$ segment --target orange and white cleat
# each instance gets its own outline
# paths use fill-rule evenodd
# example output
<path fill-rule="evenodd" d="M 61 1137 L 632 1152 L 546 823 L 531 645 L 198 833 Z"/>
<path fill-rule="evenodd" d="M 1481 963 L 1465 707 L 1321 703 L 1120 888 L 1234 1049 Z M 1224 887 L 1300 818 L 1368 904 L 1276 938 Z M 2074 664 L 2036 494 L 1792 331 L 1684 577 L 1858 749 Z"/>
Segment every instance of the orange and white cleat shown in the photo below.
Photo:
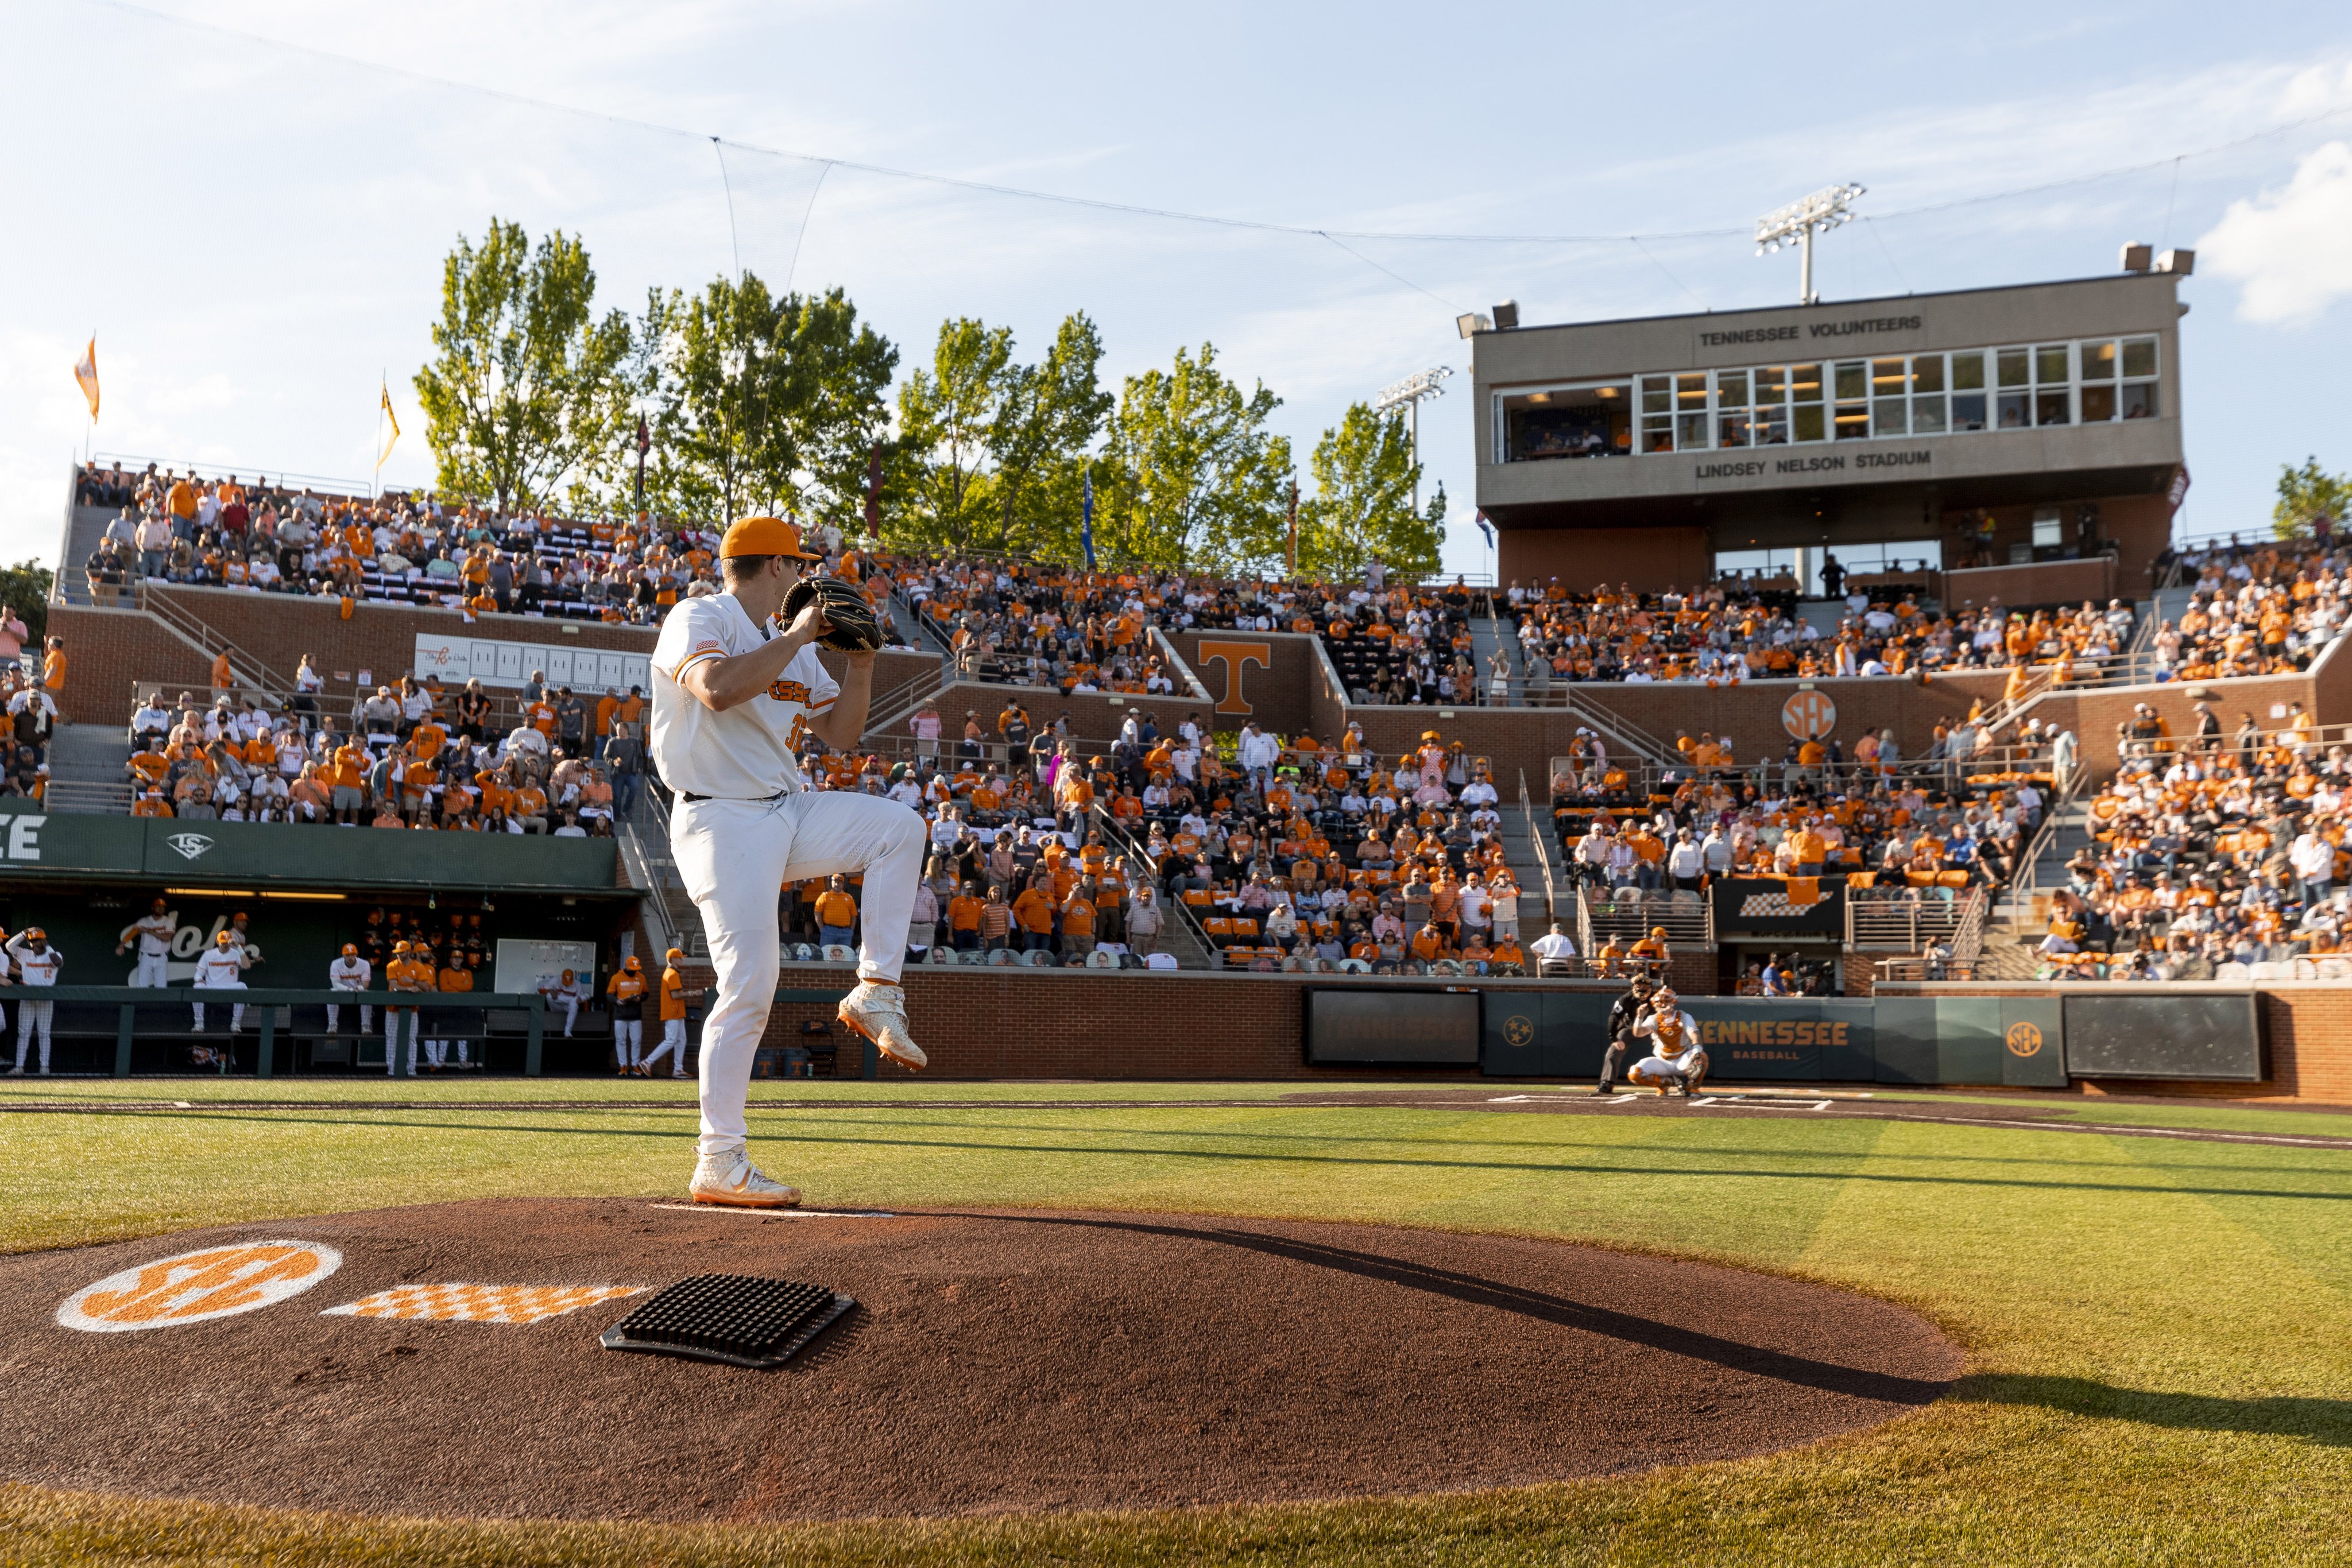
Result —
<path fill-rule="evenodd" d="M 688 1187 L 693 1202 L 758 1208 L 787 1208 L 798 1207 L 802 1194 L 795 1188 L 768 1177 L 751 1164 L 744 1151 L 737 1149 L 726 1154 L 700 1155 Z"/>
<path fill-rule="evenodd" d="M 841 1003 L 836 1017 L 853 1031 L 874 1043 L 883 1055 L 918 1071 L 927 1064 L 928 1055 L 912 1041 L 908 1028 L 902 987 L 891 983 L 863 980 Z"/>

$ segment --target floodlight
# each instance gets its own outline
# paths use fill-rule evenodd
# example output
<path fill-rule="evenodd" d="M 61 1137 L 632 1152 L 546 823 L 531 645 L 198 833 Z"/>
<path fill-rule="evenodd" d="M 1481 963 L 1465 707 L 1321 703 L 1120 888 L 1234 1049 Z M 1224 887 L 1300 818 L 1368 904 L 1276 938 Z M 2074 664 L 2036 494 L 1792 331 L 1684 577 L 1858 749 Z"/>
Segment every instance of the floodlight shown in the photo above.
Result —
<path fill-rule="evenodd" d="M 2145 274 L 2150 269 L 2154 249 L 2144 242 L 2127 242 L 2121 248 L 2120 264 L 2122 271 Z"/>
<path fill-rule="evenodd" d="M 1786 244 L 1796 244 L 1801 250 L 1801 304 L 1816 304 L 1819 299 L 1812 287 L 1812 242 L 1816 231 L 1830 229 L 1853 220 L 1852 204 L 1866 188 L 1851 183 L 1826 187 L 1759 218 L 1754 238 L 1760 255 L 1771 254 Z"/>
<path fill-rule="evenodd" d="M 1456 316 L 1457 333 L 1463 340 L 1468 340 L 1477 332 L 1493 329 L 1491 319 L 1483 313 L 1471 312 Z"/>
<path fill-rule="evenodd" d="M 1402 406 L 1409 411 L 1409 425 L 1415 472 L 1413 489 L 1413 508 L 1418 513 L 1418 408 L 1421 401 L 1443 396 L 1442 382 L 1454 373 L 1451 367 L 1440 365 L 1405 378 L 1383 389 L 1375 395 L 1372 403 L 1373 413 L 1383 414 Z"/>
<path fill-rule="evenodd" d="M 2155 259 L 2154 267 L 2157 272 L 2186 276 L 2193 272 L 2195 252 L 2191 249 L 2168 249 L 2158 254 Z"/>

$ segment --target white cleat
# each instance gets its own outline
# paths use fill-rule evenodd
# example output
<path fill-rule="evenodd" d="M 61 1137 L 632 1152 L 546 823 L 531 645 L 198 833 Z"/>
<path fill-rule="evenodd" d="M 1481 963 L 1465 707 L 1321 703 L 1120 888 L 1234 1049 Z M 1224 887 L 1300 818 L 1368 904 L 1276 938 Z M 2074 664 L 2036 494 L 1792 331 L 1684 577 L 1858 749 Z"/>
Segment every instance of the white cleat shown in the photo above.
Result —
<path fill-rule="evenodd" d="M 760 1208 L 785 1208 L 798 1207 L 801 1196 L 797 1188 L 772 1180 L 752 1166 L 745 1153 L 739 1149 L 727 1154 L 700 1155 L 688 1187 L 693 1202 Z"/>
<path fill-rule="evenodd" d="M 927 1054 L 910 1039 L 905 1012 L 903 989 L 898 985 L 864 980 L 839 1005 L 837 1016 L 850 1030 L 874 1043 L 882 1054 L 912 1070 L 920 1070 L 928 1063 Z"/>

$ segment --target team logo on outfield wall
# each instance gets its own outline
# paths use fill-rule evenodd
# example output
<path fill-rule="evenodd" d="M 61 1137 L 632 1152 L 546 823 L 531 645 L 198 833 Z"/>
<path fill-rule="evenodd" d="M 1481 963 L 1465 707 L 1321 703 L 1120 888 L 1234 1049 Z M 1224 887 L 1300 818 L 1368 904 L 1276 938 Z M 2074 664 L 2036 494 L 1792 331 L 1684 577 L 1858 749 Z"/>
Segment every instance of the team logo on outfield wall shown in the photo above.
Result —
<path fill-rule="evenodd" d="M 1514 1015 L 1506 1020 L 1503 1026 L 1503 1037 L 1507 1045 L 1516 1048 L 1523 1048 L 1534 1040 L 1535 1030 L 1531 1020 L 1524 1015 Z"/>
<path fill-rule="evenodd" d="M 2011 1054 L 2022 1058 L 2030 1058 L 2038 1053 L 2042 1047 L 2044 1037 L 2038 1026 L 2029 1021 L 2021 1021 L 2010 1026 L 2005 1034 L 2005 1044 Z"/>
<path fill-rule="evenodd" d="M 82 1289 L 59 1305 L 56 1316 L 60 1326 L 95 1333 L 127 1332 L 223 1318 L 270 1305 L 303 1292 L 336 1271 L 343 1259 L 332 1247 L 298 1240 L 268 1240 L 210 1248 L 127 1269 Z"/>

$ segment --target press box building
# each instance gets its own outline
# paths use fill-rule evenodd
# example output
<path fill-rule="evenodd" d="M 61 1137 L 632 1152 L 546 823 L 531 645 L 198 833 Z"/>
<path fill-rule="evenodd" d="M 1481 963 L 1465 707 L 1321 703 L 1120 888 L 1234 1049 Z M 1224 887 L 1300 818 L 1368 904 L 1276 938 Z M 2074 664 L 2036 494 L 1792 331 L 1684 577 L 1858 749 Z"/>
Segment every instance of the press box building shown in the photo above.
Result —
<path fill-rule="evenodd" d="M 1499 580 L 1548 580 L 1584 592 L 1601 580 L 1648 590 L 1698 583 L 1723 570 L 1793 576 L 1815 594 L 1824 551 L 1853 571 L 1918 572 L 2111 557 L 2116 592 L 2144 592 L 2146 565 L 2164 549 L 2187 477 L 2182 464 L 2176 271 L 2141 270 L 2090 279 L 1743 311 L 1480 329 L 1472 332 L 1480 509 L 1497 528 Z"/>

